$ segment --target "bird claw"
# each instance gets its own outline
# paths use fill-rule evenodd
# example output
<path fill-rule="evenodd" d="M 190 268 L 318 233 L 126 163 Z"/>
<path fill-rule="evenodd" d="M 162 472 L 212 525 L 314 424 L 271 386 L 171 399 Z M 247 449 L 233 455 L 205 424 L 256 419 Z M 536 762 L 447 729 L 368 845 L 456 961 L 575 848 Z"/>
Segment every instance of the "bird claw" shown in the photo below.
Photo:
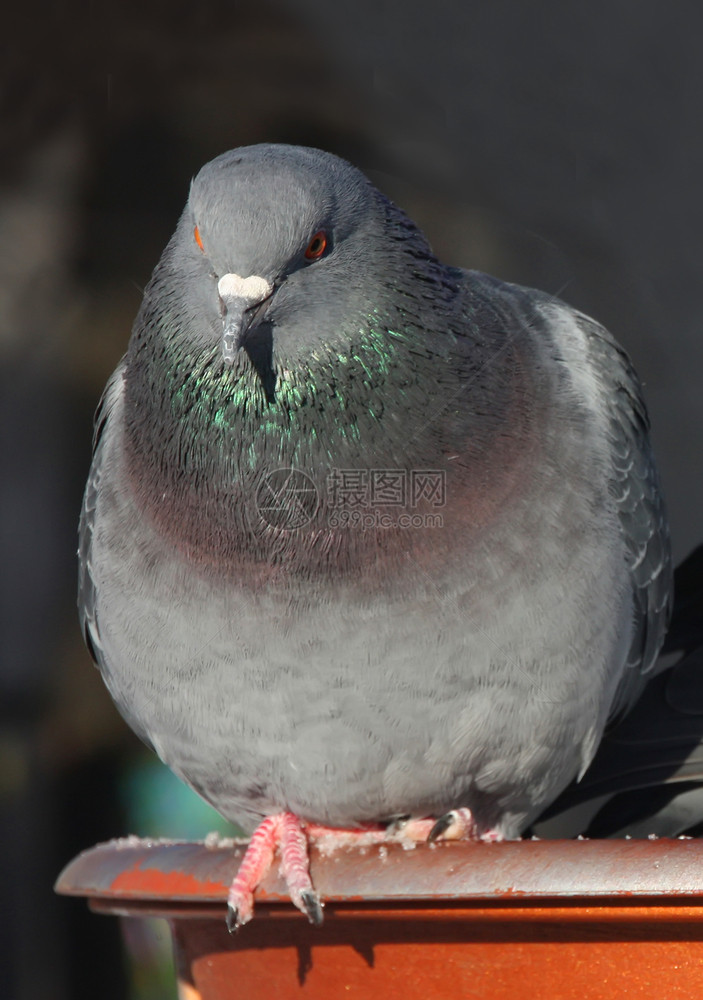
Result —
<path fill-rule="evenodd" d="M 228 903 L 226 918 L 226 925 L 230 934 L 236 933 L 243 924 L 239 917 L 239 909 Z"/>
<path fill-rule="evenodd" d="M 302 905 L 299 907 L 307 916 L 310 923 L 315 926 L 321 926 L 323 922 L 322 904 L 316 892 L 313 889 L 304 891 L 300 895 L 300 901 Z"/>
<path fill-rule="evenodd" d="M 452 815 L 450 811 L 437 819 L 429 833 L 427 839 L 430 844 L 441 838 L 447 829 L 451 826 L 452 820 Z"/>
<path fill-rule="evenodd" d="M 227 907 L 226 922 L 227 928 L 230 933 L 236 933 L 241 927 L 252 919 L 254 906 L 253 892 L 242 889 L 238 874 L 230 889 Z"/>
<path fill-rule="evenodd" d="M 428 842 L 432 843 L 440 839 L 449 840 L 480 840 L 476 823 L 470 810 L 466 808 L 458 808 L 449 811 L 437 819 L 427 837 Z"/>

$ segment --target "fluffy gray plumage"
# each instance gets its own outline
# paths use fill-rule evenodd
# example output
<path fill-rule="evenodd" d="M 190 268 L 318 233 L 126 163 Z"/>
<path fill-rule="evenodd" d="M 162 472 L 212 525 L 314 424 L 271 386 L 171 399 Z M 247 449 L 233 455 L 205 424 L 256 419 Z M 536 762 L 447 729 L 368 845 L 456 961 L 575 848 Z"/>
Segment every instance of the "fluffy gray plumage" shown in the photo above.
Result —
<path fill-rule="evenodd" d="M 559 816 L 560 833 L 570 829 L 594 837 L 633 837 L 695 835 L 703 834 L 703 662 L 703 544 L 676 568 L 674 579 L 675 602 L 670 627 L 661 653 L 674 663 L 651 678 L 632 711 L 606 734 L 583 781 L 571 785 L 549 806 L 543 819 Z M 594 799 L 598 807 L 586 828 L 583 824 L 585 809 L 564 817 L 563 813 Z M 546 828 L 536 828 L 542 836 Z"/>
<path fill-rule="evenodd" d="M 287 809 L 304 819 L 335 825 L 441 813 L 468 805 L 480 829 L 514 837 L 591 761 L 607 720 L 631 706 L 656 659 L 666 625 L 672 585 L 667 528 L 639 382 L 625 353 L 602 326 L 549 296 L 440 263 L 415 225 L 350 165 L 324 152 L 264 144 L 230 152 L 205 165 L 193 182 L 187 207 L 151 279 L 126 353 L 103 397 L 80 529 L 80 609 L 87 639 L 120 711 L 166 763 L 219 811 L 247 829 L 268 814 Z M 329 477 L 336 470 L 441 471 L 447 485 L 441 527 L 336 527 Z M 315 483 L 321 503 L 309 522 L 291 530 L 260 517 L 255 500 L 264 476 L 280 467 L 301 470 Z M 233 363 L 222 360 L 222 330 L 230 305 L 218 297 L 218 280 L 224 275 L 262 276 L 273 290 L 269 298 L 233 305 L 241 333 Z M 319 231 L 328 243 L 318 260 L 304 255 Z"/>

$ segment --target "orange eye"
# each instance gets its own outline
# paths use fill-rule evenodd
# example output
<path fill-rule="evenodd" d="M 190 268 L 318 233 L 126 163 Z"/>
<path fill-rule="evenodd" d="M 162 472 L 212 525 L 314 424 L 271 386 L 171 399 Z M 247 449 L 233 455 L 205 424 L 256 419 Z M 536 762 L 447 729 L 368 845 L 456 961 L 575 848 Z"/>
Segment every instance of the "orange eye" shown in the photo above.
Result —
<path fill-rule="evenodd" d="M 201 251 L 204 253 L 205 249 L 200 234 L 199 229 L 196 224 L 194 231 L 194 238 Z"/>
<path fill-rule="evenodd" d="M 325 232 L 320 229 L 312 238 L 305 251 L 304 256 L 309 260 L 316 260 L 320 258 L 324 252 L 327 246 L 327 236 Z"/>

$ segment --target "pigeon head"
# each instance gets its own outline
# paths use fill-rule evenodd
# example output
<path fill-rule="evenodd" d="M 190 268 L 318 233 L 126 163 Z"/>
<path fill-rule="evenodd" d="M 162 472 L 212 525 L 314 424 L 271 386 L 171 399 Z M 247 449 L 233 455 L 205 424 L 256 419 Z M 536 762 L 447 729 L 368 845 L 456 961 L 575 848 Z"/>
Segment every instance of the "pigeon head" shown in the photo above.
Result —
<path fill-rule="evenodd" d="M 188 207 L 202 239 L 202 249 L 218 273 L 257 274 L 272 282 L 279 282 L 314 261 L 329 258 L 334 246 L 356 233 L 361 235 L 379 226 L 373 188 L 359 171 L 333 155 L 301 147 L 261 145 L 229 151 L 204 166 L 193 180 Z M 326 234 L 327 245 L 306 256 L 306 251 L 317 232 Z"/>
<path fill-rule="evenodd" d="M 404 236 L 403 244 L 412 243 L 415 255 L 434 261 L 423 235 L 351 165 L 333 155 L 302 147 L 259 145 L 228 152 L 204 166 L 192 182 L 188 206 L 179 226 L 177 251 L 184 265 L 201 270 L 208 307 L 204 311 L 220 343 L 224 364 L 234 365 L 241 349 L 249 349 L 255 364 L 266 341 L 277 359 L 289 366 L 306 359 L 311 351 L 355 335 L 366 313 L 390 294 L 380 276 L 392 274 L 394 250 L 402 258 L 402 247 L 386 238 L 389 226 L 398 224 Z"/>
<path fill-rule="evenodd" d="M 232 150 L 205 165 L 193 180 L 187 205 L 147 288 L 128 349 L 126 374 L 129 419 L 142 448 L 161 454 L 164 429 L 177 426 L 179 437 L 189 435 L 195 446 L 179 445 L 182 455 L 226 437 L 230 457 L 247 441 L 251 455 L 266 459 L 274 449 L 288 460 L 311 463 L 310 440 L 316 434 L 341 460 L 376 422 L 389 394 L 402 392 L 401 402 L 421 413 L 429 390 L 444 378 L 456 382 L 456 371 L 448 364 L 451 338 L 437 315 L 457 297 L 452 272 L 437 260 L 419 229 L 354 167 L 333 155 L 312 149 L 282 145 L 260 145 Z M 391 447 L 408 444 L 403 412 L 396 412 L 394 423 L 381 438 Z M 417 348 L 445 358 L 441 371 L 418 365 Z"/>

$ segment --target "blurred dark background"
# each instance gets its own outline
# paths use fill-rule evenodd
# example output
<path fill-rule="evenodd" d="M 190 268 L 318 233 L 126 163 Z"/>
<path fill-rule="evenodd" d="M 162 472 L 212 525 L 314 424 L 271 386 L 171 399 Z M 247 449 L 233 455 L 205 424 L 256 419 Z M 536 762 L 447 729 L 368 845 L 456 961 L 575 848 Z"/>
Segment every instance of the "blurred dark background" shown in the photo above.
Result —
<path fill-rule="evenodd" d="M 168 785 L 164 808 L 143 809 L 159 801 L 161 784 L 113 708 L 81 642 L 74 608 L 76 523 L 90 456 L 91 416 L 103 385 L 125 347 L 142 290 L 185 202 L 190 178 L 204 162 L 228 148 L 263 140 L 316 145 L 351 159 L 421 224 L 441 258 L 556 293 L 610 326 L 629 351 L 644 381 L 669 503 L 676 561 L 700 541 L 703 503 L 701 355 L 703 243 L 703 60 L 703 6 L 647 0 L 592 0 L 587 4 L 510 0 L 471 2 L 265 0 L 261 3 L 91 0 L 14 8 L 2 44 L 0 160 L 0 495 L 2 534 L 0 639 L 0 984 L 8 1000 L 71 1000 L 175 996 L 164 982 L 137 981 L 123 961 L 117 922 L 88 914 L 84 904 L 54 897 L 51 886 L 61 866 L 82 848 L 119 834 L 182 834 L 180 799 Z M 214 824 L 198 815 L 184 833 L 201 836 Z"/>

